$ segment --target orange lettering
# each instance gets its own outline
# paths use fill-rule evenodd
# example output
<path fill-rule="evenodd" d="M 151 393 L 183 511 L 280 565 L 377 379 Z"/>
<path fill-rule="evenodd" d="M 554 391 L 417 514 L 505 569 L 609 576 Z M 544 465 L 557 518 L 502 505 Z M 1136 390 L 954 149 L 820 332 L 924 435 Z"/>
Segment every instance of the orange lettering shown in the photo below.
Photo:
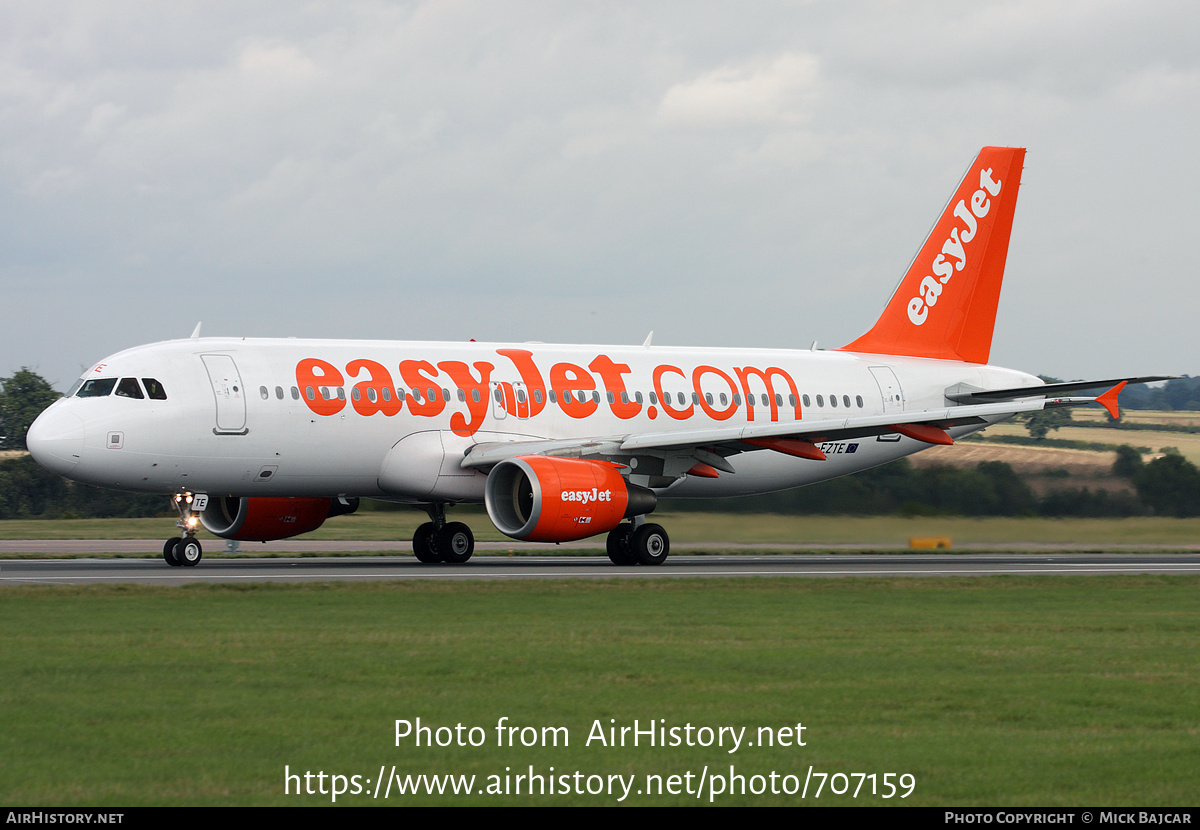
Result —
<path fill-rule="evenodd" d="M 473 364 L 479 373 L 478 380 L 474 377 L 466 364 L 458 361 L 443 361 L 437 366 L 449 375 L 458 388 L 464 391 L 470 419 L 469 423 L 459 412 L 452 414 L 450 421 L 451 428 L 455 434 L 465 437 L 473 435 L 481 426 L 489 405 L 488 394 L 491 373 L 494 368 L 492 364 L 480 361 Z"/>
<path fill-rule="evenodd" d="M 419 397 L 415 396 L 409 402 L 409 409 L 413 414 L 428 417 L 436 416 L 444 410 L 445 403 L 440 394 L 440 382 L 436 380 L 438 373 L 434 366 L 427 361 L 406 360 L 398 364 L 401 374 L 411 394 L 413 389 L 419 390 Z M 430 389 L 435 393 L 430 395 Z"/>
<path fill-rule="evenodd" d="M 791 376 L 783 370 L 777 367 L 770 367 L 765 372 L 753 367 L 742 367 L 734 370 L 741 382 L 746 399 L 748 420 L 754 420 L 754 397 L 750 389 L 749 376 L 753 375 L 761 379 L 768 393 L 771 418 L 773 422 L 778 420 L 778 405 L 776 401 L 772 378 L 777 375 L 785 379 L 795 402 L 794 416 L 797 421 L 802 418 L 799 393 Z"/>
<path fill-rule="evenodd" d="M 737 408 L 737 404 L 733 402 L 732 397 L 737 391 L 737 387 L 733 379 L 722 371 L 712 366 L 703 365 L 697 367 L 693 373 L 693 386 L 699 398 L 699 404 L 705 413 L 715 420 L 727 420 L 733 415 Z M 704 375 L 709 373 L 719 375 L 727 384 L 730 391 L 730 402 L 726 409 L 720 410 L 708 403 L 702 387 L 702 379 Z"/>
<path fill-rule="evenodd" d="M 352 406 L 360 415 L 369 416 L 379 412 L 387 416 L 394 416 L 401 410 L 401 403 L 396 394 L 391 375 L 385 367 L 375 361 L 361 359 L 350 362 L 346 367 L 346 372 L 356 378 L 365 368 L 369 373 L 369 379 L 355 384 L 354 389 L 357 393 L 357 397 L 352 393 Z"/>
<path fill-rule="evenodd" d="M 641 405 L 629 399 L 624 380 L 622 376 L 631 371 L 629 365 L 616 363 L 606 355 L 599 355 L 590 363 L 588 368 L 598 373 L 601 377 L 608 393 L 613 396 L 612 411 L 619 419 L 628 419 L 637 415 L 641 409 Z M 625 395 L 625 401 L 621 401 L 622 395 Z"/>
<path fill-rule="evenodd" d="M 663 409 L 671 418 L 678 420 L 690 418 L 695 410 L 691 404 L 685 409 L 677 410 L 672 407 L 669 401 L 669 393 L 663 393 L 661 378 L 663 374 L 669 371 L 686 378 L 682 370 L 677 367 L 669 365 L 660 365 L 653 371 L 653 381 L 654 389 L 659 399 Z"/>
<path fill-rule="evenodd" d="M 338 369 L 324 360 L 309 358 L 298 363 L 296 369 L 297 385 L 306 404 L 314 413 L 324 416 L 333 416 L 345 408 L 345 400 L 337 397 L 335 392 L 327 399 L 320 394 L 321 386 L 339 388 L 344 385 L 344 377 Z"/>
<path fill-rule="evenodd" d="M 497 354 L 509 358 L 520 373 L 522 380 L 525 385 L 529 399 L 529 410 L 528 417 L 536 416 L 542 411 L 547 402 L 545 385 L 541 374 L 532 359 L 532 353 L 526 350 L 512 349 L 498 349 Z M 514 410 L 507 410 L 511 414 Z"/>
<path fill-rule="evenodd" d="M 568 363 L 558 363 L 551 368 L 550 376 L 552 388 L 560 393 L 560 406 L 565 414 L 576 419 L 586 418 L 596 411 L 598 404 L 588 396 L 581 402 L 573 392 L 593 392 L 596 388 L 595 379 L 581 367 Z"/>

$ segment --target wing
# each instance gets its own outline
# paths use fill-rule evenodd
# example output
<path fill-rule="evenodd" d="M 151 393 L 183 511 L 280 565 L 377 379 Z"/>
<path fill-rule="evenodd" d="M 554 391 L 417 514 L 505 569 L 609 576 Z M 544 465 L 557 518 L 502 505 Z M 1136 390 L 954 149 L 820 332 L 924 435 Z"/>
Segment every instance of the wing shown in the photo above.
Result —
<path fill-rule="evenodd" d="M 662 474 L 670 478 L 688 474 L 715 476 L 718 471 L 735 472 L 727 457 L 742 452 L 765 449 L 819 461 L 826 459 L 817 443 L 895 433 L 932 444 L 953 444 L 947 429 L 963 426 L 983 426 L 1022 413 L 1040 411 L 1052 407 L 1100 403 L 1116 416 L 1116 397 L 1127 382 L 1148 382 L 1162 378 L 1124 380 L 1096 397 L 1049 397 L 1056 387 L 1088 388 L 1107 383 L 1099 382 L 999 390 L 997 397 L 1020 397 L 1025 399 L 978 403 L 963 403 L 947 408 L 769 424 L 752 424 L 670 432 L 645 432 L 577 439 L 543 440 L 478 444 L 471 449 L 460 464 L 464 468 L 488 468 L 508 458 L 529 455 L 542 455 L 605 460 L 628 465 L 629 460 L 651 455 L 669 461 Z M 956 390 L 947 398 L 968 400 L 984 391 Z"/>

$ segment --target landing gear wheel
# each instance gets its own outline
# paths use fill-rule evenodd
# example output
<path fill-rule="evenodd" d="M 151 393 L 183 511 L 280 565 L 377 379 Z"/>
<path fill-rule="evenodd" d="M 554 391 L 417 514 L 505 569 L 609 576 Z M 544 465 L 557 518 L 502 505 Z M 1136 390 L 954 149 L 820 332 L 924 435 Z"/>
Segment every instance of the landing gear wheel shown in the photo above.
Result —
<path fill-rule="evenodd" d="M 459 522 L 446 524 L 435 536 L 435 546 L 444 561 L 451 564 L 462 564 L 468 561 L 473 554 L 474 544 L 473 534 L 467 525 Z"/>
<path fill-rule="evenodd" d="M 192 537 L 184 537 L 176 549 L 176 556 L 183 566 L 193 567 L 201 561 L 202 555 L 202 547 L 200 542 L 196 539 Z"/>
<path fill-rule="evenodd" d="M 415 556 L 420 562 L 429 564 L 441 562 L 443 558 L 434 544 L 435 527 L 432 522 L 427 522 L 418 527 L 413 536 L 413 547 Z"/>
<path fill-rule="evenodd" d="M 630 548 L 629 543 L 633 528 L 631 524 L 625 523 L 619 525 L 608 534 L 606 544 L 608 556 L 614 565 L 635 565 L 638 561 Z"/>
<path fill-rule="evenodd" d="M 167 564 L 173 567 L 177 567 L 183 564 L 178 557 L 177 552 L 177 547 L 182 540 L 180 537 L 174 537 L 166 540 L 163 549 L 163 557 Z"/>
<path fill-rule="evenodd" d="M 661 565 L 666 559 L 669 552 L 669 537 L 661 525 L 647 523 L 635 530 L 629 540 L 629 546 L 637 561 L 645 565 Z"/>

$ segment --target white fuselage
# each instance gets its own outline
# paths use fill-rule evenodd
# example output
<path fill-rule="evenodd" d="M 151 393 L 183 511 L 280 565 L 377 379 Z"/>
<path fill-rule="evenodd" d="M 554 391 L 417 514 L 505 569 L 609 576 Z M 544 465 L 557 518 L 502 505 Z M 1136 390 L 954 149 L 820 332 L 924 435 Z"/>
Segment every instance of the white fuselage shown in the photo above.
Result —
<path fill-rule="evenodd" d="M 944 392 L 959 383 L 982 389 L 1029 386 L 1040 382 L 1026 373 L 966 362 L 827 351 L 753 350 L 512 344 L 204 338 L 152 344 L 114 354 L 88 372 L 84 380 L 104 378 L 154 380 L 160 383 L 166 399 L 117 395 L 63 398 L 40 417 L 30 441 L 40 462 L 66 477 L 104 487 L 165 494 L 185 491 L 238 496 L 357 496 L 408 502 L 483 502 L 485 472 L 460 464 L 474 445 L 518 441 L 594 438 L 598 441 L 643 433 L 684 432 L 724 426 L 796 422 L 896 412 L 899 423 L 905 412 L 950 406 Z M 928 448 L 929 444 L 892 434 L 818 443 L 828 460 L 798 458 L 764 449 L 736 453 L 727 459 L 735 471 L 713 478 L 685 475 L 676 467 L 696 463 L 661 450 L 637 458 L 628 478 L 672 497 L 734 496 L 784 489 L 852 473 Z M 955 438 L 981 428 L 975 425 L 950 429 Z"/>

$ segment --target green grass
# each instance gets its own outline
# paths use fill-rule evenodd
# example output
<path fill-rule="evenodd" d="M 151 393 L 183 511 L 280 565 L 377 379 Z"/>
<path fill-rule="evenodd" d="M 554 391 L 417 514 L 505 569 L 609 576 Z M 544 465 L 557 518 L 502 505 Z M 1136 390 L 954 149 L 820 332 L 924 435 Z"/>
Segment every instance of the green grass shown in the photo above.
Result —
<path fill-rule="evenodd" d="M 673 543 L 706 542 L 893 545 L 903 546 L 914 536 L 950 536 L 955 544 L 976 543 L 1070 543 L 1102 546 L 1110 544 L 1141 544 L 1167 547 L 1200 542 L 1200 520 L 1147 517 L 1104 519 L 798 516 L 697 512 L 655 512 L 651 519 L 666 526 Z M 171 519 L 98 519 L 90 520 L 0 520 L 0 539 L 162 539 L 174 529 Z M 415 511 L 367 512 L 336 518 L 302 539 L 346 541 L 408 540 L 425 514 Z M 501 541 L 507 538 L 495 530 L 482 511 L 456 507 L 450 516 L 470 523 L 479 541 Z M 206 555 L 221 555 L 221 542 L 215 540 L 206 547 Z M 243 550 L 251 554 L 255 546 L 247 544 Z M 597 548 L 603 548 L 603 537 L 597 537 Z"/>
<path fill-rule="evenodd" d="M 284 767 L 375 778 L 382 764 L 413 773 L 500 774 L 519 771 L 682 775 L 736 767 L 740 774 L 828 772 L 912 773 L 918 786 L 906 803 L 930 805 L 1194 805 L 1200 798 L 1200 651 L 1200 578 L 1146 577 L 920 579 L 596 581 L 151 588 L 28 588 L 0 590 L 0 712 L 0 802 L 11 805 L 322 804 L 328 797 L 283 796 Z M 804 723 L 807 746 L 792 748 L 607 748 L 583 745 L 593 721 L 622 724 L 661 718 L 669 725 L 776 727 Z M 420 718 L 424 724 L 487 728 L 483 748 L 394 746 L 394 720 Z M 567 726 L 572 744 L 556 748 L 496 748 L 494 726 L 501 716 L 518 726 Z M 452 798 L 445 795 L 391 803 L 612 804 L 602 796 Z M 796 797 L 721 797 L 720 804 L 791 804 Z M 631 804 L 695 804 L 692 796 L 634 796 Z M 377 803 L 361 796 L 338 803 Z"/>

